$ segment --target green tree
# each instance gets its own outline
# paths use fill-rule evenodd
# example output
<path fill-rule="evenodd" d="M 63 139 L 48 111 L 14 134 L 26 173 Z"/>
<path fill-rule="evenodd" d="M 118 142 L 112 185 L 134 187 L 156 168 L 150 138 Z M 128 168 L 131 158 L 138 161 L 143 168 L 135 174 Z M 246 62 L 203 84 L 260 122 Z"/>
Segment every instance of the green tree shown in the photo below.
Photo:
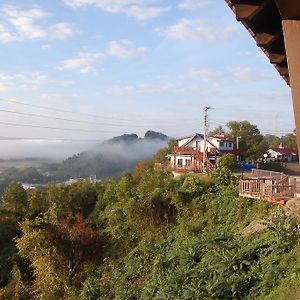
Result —
<path fill-rule="evenodd" d="M 209 132 L 209 136 L 220 135 L 226 135 L 226 131 L 225 130 L 222 126 L 219 126 L 217 127 L 213 130 Z"/>
<path fill-rule="evenodd" d="M 296 135 L 292 133 L 288 134 L 287 134 L 281 137 L 281 142 L 282 142 L 284 147 L 289 148 L 290 148 L 296 151 L 298 150 L 297 145 Z"/>
<path fill-rule="evenodd" d="M 270 148 L 274 148 L 278 147 L 281 142 L 281 140 L 278 136 L 269 134 L 267 134 L 263 136 L 263 140 L 268 146 L 270 150 Z"/>
<path fill-rule="evenodd" d="M 261 157 L 265 153 L 259 146 L 263 139 L 263 137 L 260 132 L 256 125 L 251 124 L 249 121 L 244 120 L 239 122 L 237 121 L 231 121 L 226 124 L 230 130 L 229 135 L 232 139 L 234 139 L 240 136 L 239 147 L 243 154 L 244 159 L 249 160 L 255 160 Z"/>
<path fill-rule="evenodd" d="M 154 157 L 154 161 L 158 163 L 166 163 L 167 161 L 167 154 L 171 154 L 173 151 L 174 147 L 178 145 L 178 143 L 176 139 L 170 139 L 168 142 L 168 146 L 157 151 L 157 152 Z"/>
<path fill-rule="evenodd" d="M 81 283 L 79 274 L 85 269 L 83 268 L 92 262 L 100 262 L 101 254 L 101 249 L 110 241 L 94 229 L 79 215 L 75 217 L 65 217 L 59 220 L 50 212 L 42 218 L 37 218 L 33 221 L 23 221 L 22 228 L 23 235 L 15 241 L 19 250 L 19 254 L 29 262 L 34 274 L 34 294 L 41 299 L 65 299 L 66 295 L 73 286 L 80 286 Z M 75 283 L 76 276 L 79 276 Z"/>
<path fill-rule="evenodd" d="M 25 215 L 27 206 L 27 194 L 21 184 L 14 182 L 13 181 L 5 190 L 2 199 L 2 208 L 14 214 L 17 218 L 21 218 Z"/>
<path fill-rule="evenodd" d="M 235 177 L 232 173 L 237 167 L 238 166 L 236 156 L 232 154 L 225 154 L 219 159 L 218 163 L 217 168 L 213 173 L 213 177 L 217 178 L 218 182 L 218 184 L 222 185 L 226 185 L 235 184 L 237 180 L 236 175 Z"/>

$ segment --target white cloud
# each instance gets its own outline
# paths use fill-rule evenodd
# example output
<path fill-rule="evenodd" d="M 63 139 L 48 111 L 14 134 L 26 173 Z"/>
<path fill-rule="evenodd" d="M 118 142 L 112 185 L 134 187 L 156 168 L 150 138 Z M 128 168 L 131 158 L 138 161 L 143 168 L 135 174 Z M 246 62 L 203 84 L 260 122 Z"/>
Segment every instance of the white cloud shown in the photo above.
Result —
<path fill-rule="evenodd" d="M 93 6 L 103 10 L 104 11 L 109 12 L 114 14 L 121 13 L 125 14 L 128 16 L 133 17 L 139 20 L 146 20 L 155 18 L 171 10 L 171 7 L 154 6 L 150 3 L 157 2 L 154 0 L 62 0 L 66 5 L 70 6 L 75 9 L 76 9 L 88 6 Z"/>
<path fill-rule="evenodd" d="M 51 47 L 51 45 L 49 44 L 45 44 L 40 47 L 44 50 L 52 48 Z"/>
<path fill-rule="evenodd" d="M 151 84 L 143 83 L 135 85 L 121 86 L 120 86 L 109 88 L 105 91 L 106 94 L 112 96 L 122 96 L 137 95 L 156 94 L 160 95 L 167 94 L 175 92 L 177 93 L 184 92 L 191 89 L 191 87 L 187 87 L 171 82 L 165 82 L 167 83 L 155 84 Z"/>
<path fill-rule="evenodd" d="M 70 94 L 54 93 L 43 93 L 40 95 L 40 99 L 45 100 L 54 100 L 52 101 L 59 100 L 71 100 L 79 97 L 79 95 L 75 93 Z"/>
<path fill-rule="evenodd" d="M 22 18 L 20 17 L 35 19 L 42 19 L 47 17 L 51 15 L 50 14 L 37 7 L 31 9 L 25 10 L 18 9 L 17 7 L 13 6 L 5 6 L 2 10 L 5 15 L 10 18 Z"/>
<path fill-rule="evenodd" d="M 236 30 L 237 26 L 233 25 L 222 26 L 210 25 L 206 23 L 201 20 L 193 20 L 184 18 L 178 21 L 177 23 L 166 28 L 166 30 L 162 32 L 162 35 L 170 39 L 183 40 L 189 39 L 193 39 L 209 41 L 217 41 L 227 39 L 232 32 Z"/>
<path fill-rule="evenodd" d="M 0 73 L 0 91 L 3 91 L 15 89 L 30 89 L 28 90 L 34 89 L 40 86 L 44 83 L 47 82 L 48 78 L 47 76 L 39 72 L 19 72 L 21 73 L 12 74 Z"/>
<path fill-rule="evenodd" d="M 57 39 L 61 40 L 65 39 L 74 35 L 74 30 L 72 26 L 69 23 L 63 22 L 52 25 L 52 26 L 49 27 L 49 37 L 52 39 Z"/>
<path fill-rule="evenodd" d="M 218 86 L 222 83 L 224 82 L 225 78 L 224 73 L 221 71 L 217 69 L 211 68 L 195 68 L 179 76 L 179 79 L 184 80 L 198 79 L 204 82 L 209 82 L 213 84 L 214 86 Z"/>
<path fill-rule="evenodd" d="M 211 4 L 211 0 L 184 0 L 180 2 L 178 6 L 179 7 L 183 9 L 192 10 L 202 8 L 210 4 Z"/>
<path fill-rule="evenodd" d="M 134 47 L 132 42 L 128 40 L 120 40 L 116 41 L 112 41 L 107 44 L 107 54 L 113 56 L 115 56 L 122 59 L 129 59 L 139 57 L 142 55 L 146 52 L 146 48 L 142 47 Z"/>
<path fill-rule="evenodd" d="M 252 82 L 259 82 L 259 81 L 272 79 L 274 77 L 272 73 L 268 71 L 258 69 L 248 68 L 250 67 L 246 67 L 244 68 L 238 68 L 234 70 L 233 70 L 232 74 L 235 80 L 239 82 L 245 82 L 243 83 Z"/>
<path fill-rule="evenodd" d="M 75 84 L 75 82 L 71 80 L 63 80 L 59 81 L 59 83 L 60 85 L 65 87 L 74 86 Z"/>
<path fill-rule="evenodd" d="M 65 60 L 60 63 L 58 67 L 59 70 L 79 70 L 79 72 L 84 73 L 89 73 L 94 70 L 94 64 L 98 62 L 103 56 L 103 54 L 99 52 L 92 53 L 86 52 L 78 54 L 78 57 L 73 58 Z"/>
<path fill-rule="evenodd" d="M 219 78 L 222 76 L 222 72 L 216 69 L 208 68 L 196 68 L 191 70 L 186 74 L 187 78 L 195 78 L 195 77 L 204 79 L 214 79 Z"/>
<path fill-rule="evenodd" d="M 155 18 L 169 11 L 170 11 L 171 8 L 169 7 L 144 7 L 136 5 L 134 5 L 125 9 L 124 11 L 126 15 L 133 17 L 141 21 L 145 21 L 146 20 Z"/>
<path fill-rule="evenodd" d="M 50 16 L 50 14 L 37 7 L 30 9 L 24 10 L 18 8 L 14 6 L 6 6 L 1 9 L 1 17 L 2 21 L 0 24 L 0 42 L 4 43 L 11 42 L 18 42 L 26 40 L 37 39 L 44 39 L 48 38 L 53 39 L 64 39 L 71 36 L 75 34 L 75 31 L 71 25 L 65 22 L 53 24 L 49 26 L 41 25 L 38 20 L 42 21 Z"/>

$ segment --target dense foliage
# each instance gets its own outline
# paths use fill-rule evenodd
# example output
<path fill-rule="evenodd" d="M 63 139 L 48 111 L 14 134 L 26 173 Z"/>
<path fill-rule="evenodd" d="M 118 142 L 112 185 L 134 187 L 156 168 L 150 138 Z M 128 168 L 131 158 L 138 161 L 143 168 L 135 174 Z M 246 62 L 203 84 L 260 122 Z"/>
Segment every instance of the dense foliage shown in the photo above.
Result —
<path fill-rule="evenodd" d="M 216 127 L 214 130 L 210 131 L 209 135 L 223 135 L 230 138 L 235 141 L 238 139 L 239 141 L 239 148 L 242 154 L 242 159 L 248 161 L 254 161 L 262 158 L 264 153 L 271 148 L 276 148 L 282 143 L 284 147 L 292 149 L 297 152 L 296 133 L 290 133 L 280 137 L 275 135 L 269 134 L 263 135 L 259 130 L 257 126 L 253 124 L 246 120 L 242 121 L 231 121 L 226 124 L 227 130 L 221 126 Z"/>
<path fill-rule="evenodd" d="M 236 178 L 227 172 L 231 165 L 230 158 L 223 159 L 222 172 L 215 173 L 211 179 L 188 175 L 174 179 L 170 173 L 154 168 L 151 162 L 140 162 L 133 174 L 127 174 L 117 181 L 111 179 L 95 184 L 86 181 L 67 186 L 49 185 L 46 192 L 33 191 L 25 192 L 19 184 L 14 183 L 5 190 L 0 211 L 0 299 L 7 299 L 184 299 L 298 299 L 300 282 L 299 239 L 298 229 L 294 220 L 285 216 L 280 207 L 269 206 L 264 202 L 237 198 Z M 244 228 L 254 220 L 263 218 L 269 226 L 265 231 L 245 235 Z"/>

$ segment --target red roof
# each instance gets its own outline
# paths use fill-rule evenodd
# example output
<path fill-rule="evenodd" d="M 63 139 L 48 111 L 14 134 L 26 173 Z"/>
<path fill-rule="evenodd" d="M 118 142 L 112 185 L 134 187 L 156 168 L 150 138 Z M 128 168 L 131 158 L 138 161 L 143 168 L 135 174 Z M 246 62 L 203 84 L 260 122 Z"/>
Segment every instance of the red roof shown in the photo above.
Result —
<path fill-rule="evenodd" d="M 236 148 L 232 150 L 223 150 L 219 151 L 223 153 L 221 154 L 225 154 L 229 153 L 227 154 L 241 155 L 242 153 L 243 152 L 239 149 L 236 149 Z"/>
<path fill-rule="evenodd" d="M 282 155 L 287 155 L 289 154 L 296 155 L 296 151 L 290 148 L 283 148 L 279 147 L 277 148 L 272 148 L 271 150 L 275 151 L 276 152 L 281 154 Z"/>

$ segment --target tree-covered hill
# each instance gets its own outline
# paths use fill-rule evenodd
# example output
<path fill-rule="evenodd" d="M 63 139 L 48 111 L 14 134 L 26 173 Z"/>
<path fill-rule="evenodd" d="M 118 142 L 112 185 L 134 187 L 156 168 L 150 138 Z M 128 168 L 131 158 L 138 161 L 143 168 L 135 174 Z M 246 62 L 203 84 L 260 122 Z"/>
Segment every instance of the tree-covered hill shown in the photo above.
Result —
<path fill-rule="evenodd" d="M 119 178 L 124 173 L 133 171 L 133 170 L 138 161 L 152 158 L 158 149 L 165 147 L 169 138 L 164 134 L 148 130 L 145 134 L 144 138 L 140 138 L 135 134 L 125 134 L 108 140 L 87 151 L 75 155 L 67 159 L 60 164 L 55 166 L 55 168 L 51 170 L 51 175 L 54 177 L 63 179 L 67 178 L 86 177 L 95 174 L 101 179 L 109 177 Z"/>
<path fill-rule="evenodd" d="M 87 181 L 67 186 L 49 185 L 46 192 L 31 191 L 26 193 L 19 184 L 12 184 L 5 192 L 0 211 L 0 299 L 67 299 L 71 300 L 122 299 L 283 299 L 289 300 L 298 299 L 300 290 L 299 231 L 294 218 L 285 216 L 281 206 L 272 206 L 262 201 L 238 198 L 236 180 L 225 165 L 210 177 L 187 175 L 174 179 L 171 173 L 155 169 L 150 161 L 139 163 L 134 172 L 123 176 L 118 180 L 109 179 L 95 185 Z M 244 228 L 257 219 L 264 220 L 267 225 L 264 230 L 253 234 L 245 234 Z"/>

